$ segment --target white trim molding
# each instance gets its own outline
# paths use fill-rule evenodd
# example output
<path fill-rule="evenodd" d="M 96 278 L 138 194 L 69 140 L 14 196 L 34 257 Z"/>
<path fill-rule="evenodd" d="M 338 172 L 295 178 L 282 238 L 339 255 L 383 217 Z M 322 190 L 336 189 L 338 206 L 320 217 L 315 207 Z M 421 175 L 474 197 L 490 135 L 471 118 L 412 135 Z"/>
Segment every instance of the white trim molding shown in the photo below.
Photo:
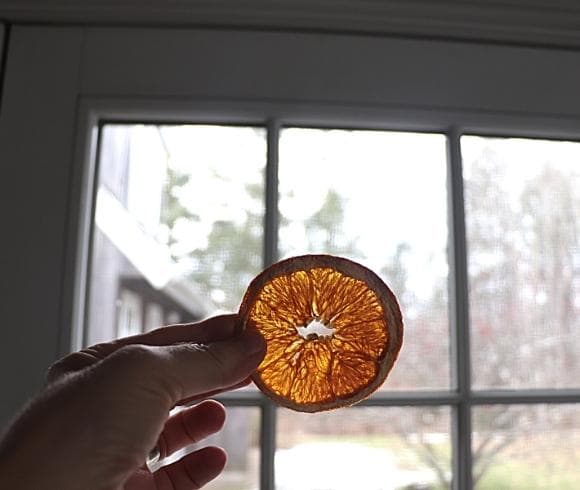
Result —
<path fill-rule="evenodd" d="M 170 2 L 162 0 L 121 0 L 117 1 L 81 0 L 72 3 L 67 0 L 0 0 L 0 19 L 12 22 L 39 22 L 111 25 L 190 26 L 218 26 L 275 29 L 353 32 L 384 35 L 397 35 L 566 47 L 580 47 L 580 3 L 573 0 L 500 0 L 492 2 L 477 0 L 333 0 L 174 0 Z"/>

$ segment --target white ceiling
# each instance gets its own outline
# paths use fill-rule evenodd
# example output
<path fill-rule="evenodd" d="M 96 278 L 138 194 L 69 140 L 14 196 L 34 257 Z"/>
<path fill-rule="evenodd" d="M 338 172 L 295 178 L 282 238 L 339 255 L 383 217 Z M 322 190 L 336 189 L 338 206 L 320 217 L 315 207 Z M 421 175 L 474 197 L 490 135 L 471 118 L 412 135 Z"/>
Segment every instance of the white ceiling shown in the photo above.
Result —
<path fill-rule="evenodd" d="M 10 22 L 35 22 L 93 24 L 213 26 L 277 29 L 325 30 L 387 35 L 403 35 L 558 46 L 580 47 L 580 0 L 574 0 L 75 0 L 0 0 L 0 19 Z"/>

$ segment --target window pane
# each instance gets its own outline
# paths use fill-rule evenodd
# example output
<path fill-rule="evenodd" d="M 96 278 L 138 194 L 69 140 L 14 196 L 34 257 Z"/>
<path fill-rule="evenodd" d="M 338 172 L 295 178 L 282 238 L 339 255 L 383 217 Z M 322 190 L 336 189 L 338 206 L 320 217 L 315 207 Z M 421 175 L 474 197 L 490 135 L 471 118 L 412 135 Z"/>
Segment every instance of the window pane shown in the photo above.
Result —
<path fill-rule="evenodd" d="M 221 431 L 183 449 L 173 454 L 153 467 L 154 472 L 161 466 L 173 463 L 188 454 L 204 447 L 215 446 L 225 449 L 228 455 L 226 465 L 223 472 L 215 479 L 203 487 L 204 489 L 221 490 L 255 490 L 259 489 L 260 467 L 260 409 L 256 407 L 251 408 L 243 407 L 227 407 L 227 416 L 225 424 Z"/>
<path fill-rule="evenodd" d="M 277 450 L 275 457 L 276 490 L 317 490 L 321 489 L 344 490 L 383 490 L 409 488 L 424 488 L 441 489 L 450 487 L 451 476 L 450 409 L 437 407 L 419 408 L 354 407 L 335 411 L 316 414 L 303 414 L 283 409 L 278 410 Z"/>
<path fill-rule="evenodd" d="M 580 143 L 503 138 L 499 139 L 467 136 L 461 139 L 464 162 L 465 197 L 468 251 L 471 333 L 474 387 L 509 388 L 580 387 L 580 242 Z"/>
<path fill-rule="evenodd" d="M 576 405 L 512 405 L 510 406 L 488 406 L 475 408 L 473 416 L 473 475 L 475 486 L 478 490 L 512 489 L 525 490 L 559 490 L 580 488 L 580 408 Z"/>
<path fill-rule="evenodd" d="M 208 446 L 216 446 L 224 448 L 228 454 L 227 463 L 223 473 L 203 488 L 215 490 L 257 490 L 259 486 L 260 474 L 259 468 L 260 462 L 260 408 L 227 407 L 227 418 L 224 428 L 217 434 L 209 437 L 200 444 L 196 445 L 195 449 Z"/>
<path fill-rule="evenodd" d="M 288 128 L 281 131 L 280 150 L 280 248 L 283 256 L 311 253 L 327 253 L 345 256 L 361 262 L 379 274 L 391 287 L 400 300 L 406 329 L 402 352 L 392 374 L 385 385 L 385 389 L 445 388 L 449 387 L 449 346 L 447 284 L 446 149 L 443 135 L 371 131 L 328 130 Z"/>
<path fill-rule="evenodd" d="M 263 179 L 266 157 L 266 132 L 261 128 L 193 125 L 169 126 L 145 125 L 105 125 L 101 132 L 98 184 L 93 240 L 89 301 L 88 344 L 110 339 L 120 332 L 152 329 L 151 321 L 166 323 L 191 321 L 222 311 L 236 310 L 248 283 L 262 268 Z"/>

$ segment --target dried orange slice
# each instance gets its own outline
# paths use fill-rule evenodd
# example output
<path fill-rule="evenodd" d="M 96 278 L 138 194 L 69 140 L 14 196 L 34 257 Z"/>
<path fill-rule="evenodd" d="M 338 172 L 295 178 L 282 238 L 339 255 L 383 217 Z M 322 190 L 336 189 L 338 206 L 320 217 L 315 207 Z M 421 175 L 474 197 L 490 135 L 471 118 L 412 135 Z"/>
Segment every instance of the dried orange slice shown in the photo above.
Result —
<path fill-rule="evenodd" d="M 258 388 L 277 403 L 291 409 L 304 412 L 315 412 L 351 405 L 367 397 L 383 383 L 396 360 L 402 344 L 403 328 L 401 313 L 395 296 L 382 280 L 370 270 L 350 260 L 330 255 L 305 255 L 284 260 L 269 267 L 255 278 L 248 287 L 240 307 L 240 314 L 243 328 L 258 330 L 266 340 L 267 354 L 252 378 Z"/>

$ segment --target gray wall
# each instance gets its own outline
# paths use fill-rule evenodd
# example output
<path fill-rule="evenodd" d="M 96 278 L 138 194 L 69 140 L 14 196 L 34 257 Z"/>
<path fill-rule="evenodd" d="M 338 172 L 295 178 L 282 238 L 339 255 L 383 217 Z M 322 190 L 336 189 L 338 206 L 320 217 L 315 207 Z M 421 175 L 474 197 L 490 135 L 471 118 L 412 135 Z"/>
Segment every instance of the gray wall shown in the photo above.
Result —
<path fill-rule="evenodd" d="M 74 134 L 78 69 L 80 58 L 80 32 L 73 29 L 65 33 L 45 28 L 40 39 L 25 35 L 26 30 L 12 26 L 0 112 L 0 220 L 2 237 L 0 243 L 0 297 L 2 340 L 0 344 L 0 384 L 2 391 L 0 409 L 0 426 L 34 392 L 43 385 L 45 368 L 57 357 L 60 341 L 64 284 L 63 267 L 66 255 L 67 210 L 70 205 L 71 159 L 73 150 L 70 144 Z"/>
<path fill-rule="evenodd" d="M 190 120 L 264 123 L 271 118 L 294 124 L 321 124 L 447 131 L 452 127 L 460 131 L 574 137 L 580 135 L 580 55 L 577 51 L 370 36 L 261 31 L 12 25 L 0 117 L 0 298 L 2 338 L 0 345 L 1 424 L 34 392 L 41 387 L 47 366 L 74 346 L 74 333 L 80 329 L 77 307 L 81 303 L 86 254 L 84 246 L 90 209 L 94 156 L 91 150 L 99 120 L 114 118 L 128 120 Z"/>

